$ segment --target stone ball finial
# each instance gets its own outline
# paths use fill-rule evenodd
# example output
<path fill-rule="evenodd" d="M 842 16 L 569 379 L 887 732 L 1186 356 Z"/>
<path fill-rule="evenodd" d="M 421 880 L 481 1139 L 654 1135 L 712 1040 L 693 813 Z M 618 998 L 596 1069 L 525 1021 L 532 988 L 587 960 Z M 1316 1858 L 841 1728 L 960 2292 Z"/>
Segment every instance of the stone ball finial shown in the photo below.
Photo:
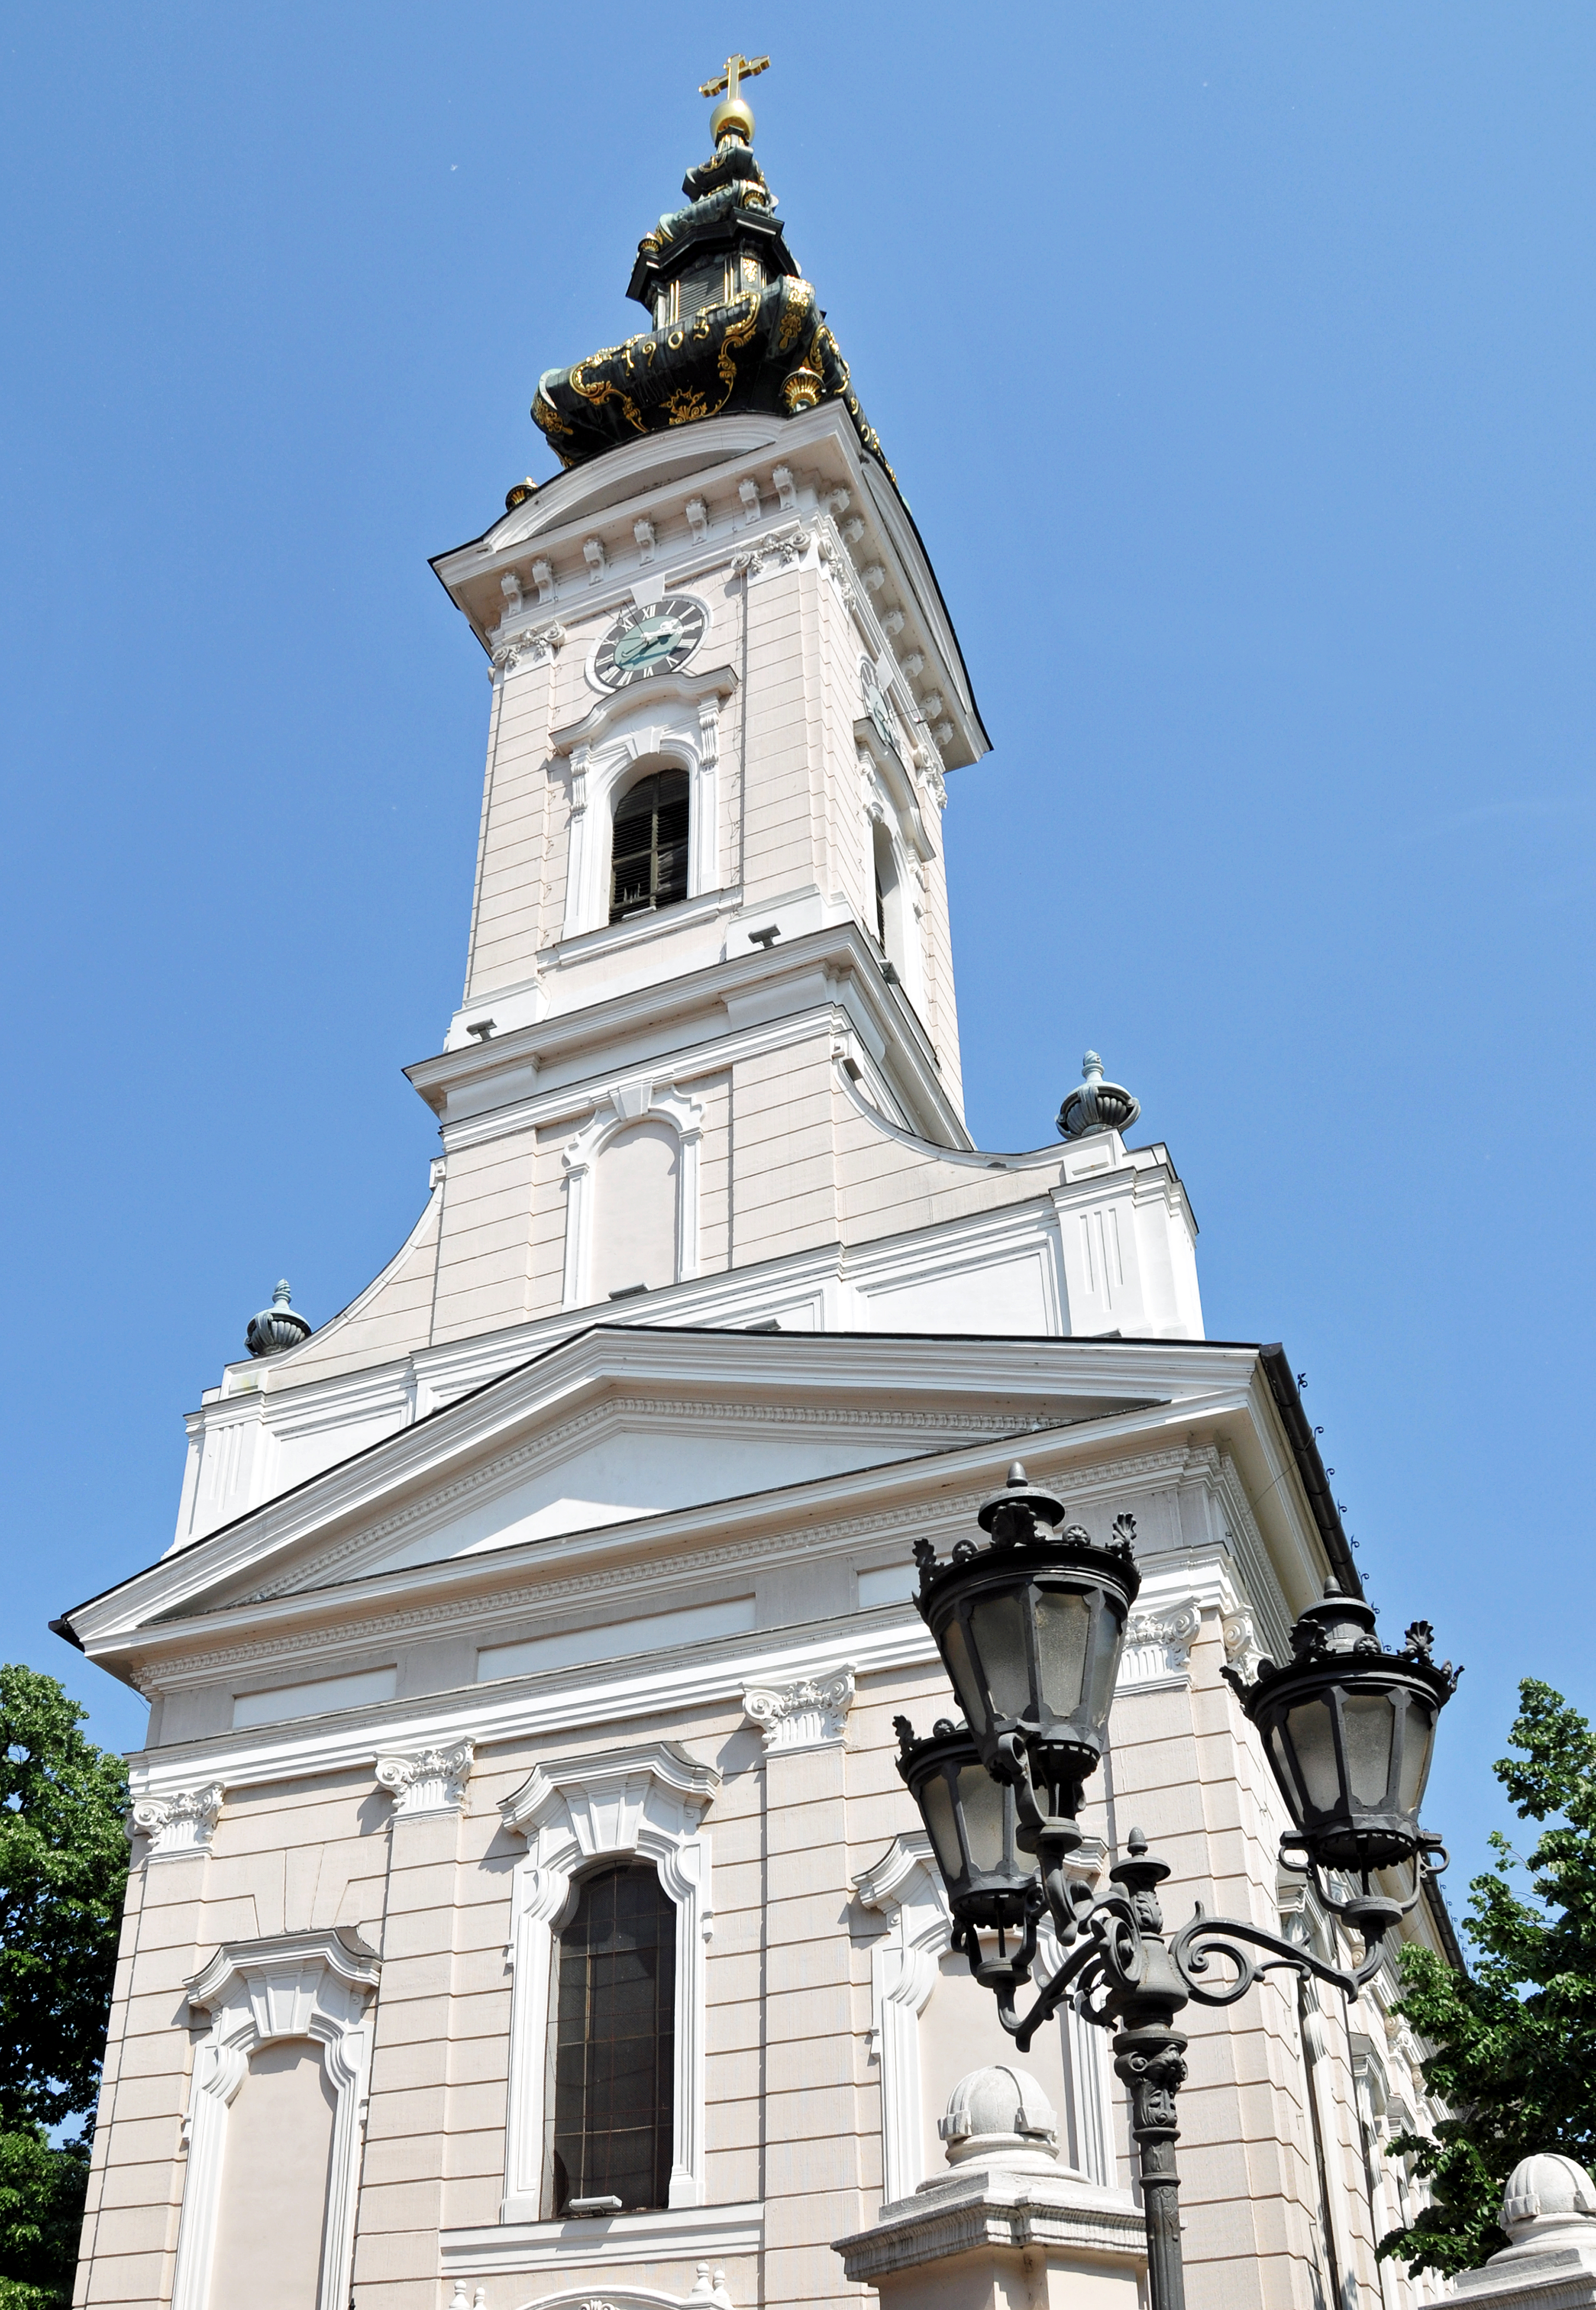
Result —
<path fill-rule="evenodd" d="M 976 2159 L 1009 2164 L 1036 2161 L 1052 2169 L 1057 2163 L 1057 2118 L 1038 2082 L 1025 2071 L 1006 2065 L 984 2067 L 966 2076 L 956 2085 L 939 2128 L 950 2165 L 958 2166 Z"/>
<path fill-rule="evenodd" d="M 1124 1131 L 1136 1122 L 1141 1113 L 1140 1102 L 1123 1086 L 1105 1081 L 1101 1059 L 1095 1051 L 1088 1050 L 1082 1058 L 1082 1081 L 1065 1096 L 1055 1123 L 1061 1137 L 1072 1141 L 1111 1131 Z"/>
<path fill-rule="evenodd" d="M 284 1278 L 275 1287 L 271 1306 L 256 1313 L 247 1325 L 245 1342 L 250 1357 L 259 1358 L 280 1354 L 296 1346 L 310 1335 L 312 1327 L 308 1319 L 291 1308 L 290 1284 Z"/>
<path fill-rule="evenodd" d="M 1552 2234 L 1573 2228 L 1583 2232 L 1586 2225 L 1596 2219 L 1596 2184 L 1584 2168 L 1562 2153 L 1542 2152 L 1521 2161 L 1508 2178 L 1501 2211 L 1501 2225 L 1516 2246 L 1549 2242 Z"/>

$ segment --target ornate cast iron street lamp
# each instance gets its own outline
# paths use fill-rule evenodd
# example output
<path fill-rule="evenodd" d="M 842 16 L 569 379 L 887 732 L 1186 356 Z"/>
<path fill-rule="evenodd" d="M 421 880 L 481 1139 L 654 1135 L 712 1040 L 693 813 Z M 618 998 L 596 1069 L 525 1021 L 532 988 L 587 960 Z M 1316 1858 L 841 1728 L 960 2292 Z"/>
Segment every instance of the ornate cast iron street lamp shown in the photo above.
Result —
<path fill-rule="evenodd" d="M 1429 1624 L 1415 1623 L 1400 1654 L 1381 1648 L 1371 1608 L 1331 1584 L 1293 1628 L 1290 1663 L 1262 1662 L 1252 1685 L 1225 1671 L 1264 1744 L 1293 1823 L 1281 1843 L 1282 1861 L 1308 1873 L 1324 1906 L 1361 1935 L 1365 1955 L 1354 1969 L 1338 1967 L 1252 1922 L 1195 1915 L 1167 1942 L 1157 1889 L 1170 1872 L 1135 1829 L 1104 1894 L 1094 1897 L 1064 1866 L 1084 1838 L 1077 1819 L 1084 1786 L 1101 1759 L 1129 1611 L 1139 1591 L 1132 1517 L 1121 1515 L 1106 1548 L 1063 1519 L 1063 1507 L 1012 1464 L 1005 1489 L 978 1513 L 987 1541 L 960 1541 L 942 1565 L 927 1541 L 917 1542 L 918 1602 L 968 1722 L 940 1721 L 924 1741 L 899 1717 L 899 1769 L 920 1811 L 948 1891 L 956 1947 L 996 2000 L 1001 2023 L 1022 2051 L 1067 1997 L 1089 2021 L 1115 2031 L 1115 2070 L 1128 2087 L 1147 2217 L 1152 2310 L 1184 2310 L 1175 2115 L 1187 2041 L 1174 2021 L 1189 2000 L 1219 2007 L 1236 2002 L 1262 1973 L 1284 1967 L 1356 1995 L 1383 1963 L 1389 1933 L 1445 1862 L 1441 1845 L 1417 1822 L 1439 1710 L 1455 1687 L 1457 1672 L 1432 1662 Z M 1015 1999 L 1033 1971 L 1043 1915 L 1050 1915 L 1063 1957 L 1022 2017 Z M 1412 1890 L 1398 1898 L 1375 1880 L 1411 1864 Z"/>

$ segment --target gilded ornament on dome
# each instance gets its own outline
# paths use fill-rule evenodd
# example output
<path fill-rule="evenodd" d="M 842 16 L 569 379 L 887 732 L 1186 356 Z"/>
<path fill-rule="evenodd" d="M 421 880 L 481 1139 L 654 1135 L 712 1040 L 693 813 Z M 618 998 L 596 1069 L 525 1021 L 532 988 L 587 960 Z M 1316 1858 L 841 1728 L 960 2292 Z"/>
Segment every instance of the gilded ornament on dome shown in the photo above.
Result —
<path fill-rule="evenodd" d="M 674 426 L 700 420 L 709 414 L 708 407 L 702 395 L 690 388 L 682 388 L 668 396 L 663 404 L 670 425 Z"/>
<path fill-rule="evenodd" d="M 784 308 L 776 339 L 776 350 L 781 352 L 790 350 L 802 331 L 813 302 L 813 289 L 808 282 L 801 278 L 785 282 Z"/>

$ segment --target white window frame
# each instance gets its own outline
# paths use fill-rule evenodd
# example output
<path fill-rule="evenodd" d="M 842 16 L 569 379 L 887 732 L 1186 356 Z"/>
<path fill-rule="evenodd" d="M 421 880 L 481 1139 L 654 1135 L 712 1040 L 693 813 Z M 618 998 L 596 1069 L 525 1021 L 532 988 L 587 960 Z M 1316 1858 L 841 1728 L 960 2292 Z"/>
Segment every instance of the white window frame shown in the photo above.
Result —
<path fill-rule="evenodd" d="M 528 1852 L 514 1871 L 510 1950 L 512 1993 L 503 2222 L 535 2222 L 542 2219 L 544 2139 L 554 1939 L 576 1911 L 580 1877 L 600 1863 L 641 1860 L 652 1863 L 676 1913 L 672 2163 L 667 2203 L 671 2209 L 705 2205 L 707 1947 L 713 1925 L 711 1840 L 700 1823 L 722 1781 L 717 1768 L 693 1759 L 673 1743 L 657 1742 L 640 1749 L 540 1767 L 500 1807 L 506 1828 L 527 1839 Z"/>
<path fill-rule="evenodd" d="M 699 1103 L 669 1085 L 657 1085 L 645 1077 L 610 1085 L 601 1095 L 593 1115 L 568 1140 L 563 1153 L 567 1201 L 562 1305 L 568 1310 L 590 1306 L 594 1165 L 608 1143 L 633 1124 L 647 1120 L 663 1121 L 674 1133 L 678 1142 L 675 1282 L 694 1279 L 699 1272 L 699 1181 L 704 1109 Z"/>
<path fill-rule="evenodd" d="M 690 821 L 687 901 L 719 888 L 719 715 L 730 682 L 724 673 L 704 677 L 657 677 L 643 697 L 605 700 L 556 751 L 567 753 L 570 785 L 570 810 L 562 940 L 608 926 L 612 836 L 615 804 L 641 767 L 682 769 L 690 778 Z"/>
<path fill-rule="evenodd" d="M 316 2310 L 345 2310 L 351 2296 L 360 2156 L 367 2114 L 372 2034 L 367 2004 L 380 1977 L 380 1959 L 353 1936 L 334 1930 L 225 1944 L 186 1987 L 190 2011 L 211 2017 L 208 2033 L 196 2048 L 183 2134 L 186 2159 L 171 2310 L 212 2310 L 212 2283 L 230 2112 L 256 2049 L 283 2040 L 307 2038 L 317 2044 L 335 2098 L 328 2187 Z"/>
<path fill-rule="evenodd" d="M 884 838 L 892 872 L 891 885 L 883 885 L 883 908 L 888 933 L 884 953 L 898 973 L 905 993 L 918 1016 L 924 1020 L 926 1011 L 924 918 L 927 906 L 924 860 L 917 847 L 906 838 L 901 813 L 868 747 L 858 749 L 864 795 L 866 867 L 869 877 L 870 933 L 873 942 L 876 935 L 873 896 L 877 876 L 875 841 L 878 827 Z"/>

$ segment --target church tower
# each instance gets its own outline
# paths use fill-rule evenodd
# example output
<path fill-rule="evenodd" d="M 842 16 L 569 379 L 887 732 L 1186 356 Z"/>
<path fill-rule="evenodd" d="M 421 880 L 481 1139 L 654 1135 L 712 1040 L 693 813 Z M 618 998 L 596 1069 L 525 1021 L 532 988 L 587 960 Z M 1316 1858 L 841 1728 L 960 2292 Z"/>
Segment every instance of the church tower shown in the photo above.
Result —
<path fill-rule="evenodd" d="M 1082 1868 L 1106 1869 L 1134 1819 L 1177 1861 L 1175 1892 L 1331 1941 L 1335 1925 L 1277 1880 L 1279 1799 L 1221 1671 L 1273 1651 L 1327 1578 L 1358 1579 L 1284 1350 L 1204 1339 L 1190 1203 L 1165 1146 L 1131 1143 L 1139 1107 L 1090 1053 L 1050 1144 L 1022 1153 L 977 1150 L 964 1119 L 942 828 L 949 786 L 988 751 L 959 644 L 910 511 L 758 161 L 738 57 L 680 207 L 643 238 L 629 284 L 645 326 L 538 382 L 532 413 L 562 469 L 433 565 L 491 668 L 486 768 L 462 1001 L 410 1081 L 438 1117 L 440 1149 L 414 1229 L 366 1291 L 315 1331 L 280 1297 L 193 1413 L 177 1531 L 165 1552 L 57 1625 L 152 1706 L 133 1774 L 134 1861 L 84 2243 L 87 2298 L 203 2310 L 429 2310 L 446 2303 L 652 2310 L 864 2302 L 831 2246 L 943 2167 L 939 2123 L 956 2080 L 1009 2048 L 951 1940 L 945 1894 L 894 1764 L 893 1717 L 953 1706 L 912 1596 L 914 1541 L 957 1541 L 1016 1452 L 1094 1535 L 1132 1514 L 1142 1582 Z M 1383 1977 L 1332 2035 L 1272 1980 L 1236 2012 L 1198 2017 L 1184 2113 L 1188 2282 L 1194 2310 L 1410 2299 L 1371 2246 L 1400 2217 L 1378 2143 L 1418 2112 L 1413 2048 Z M 1098 2035 L 1067 2012 L 1028 2057 L 1058 2118 L 1062 2156 L 1115 2237 L 1134 2233 L 1122 2109 Z"/>

